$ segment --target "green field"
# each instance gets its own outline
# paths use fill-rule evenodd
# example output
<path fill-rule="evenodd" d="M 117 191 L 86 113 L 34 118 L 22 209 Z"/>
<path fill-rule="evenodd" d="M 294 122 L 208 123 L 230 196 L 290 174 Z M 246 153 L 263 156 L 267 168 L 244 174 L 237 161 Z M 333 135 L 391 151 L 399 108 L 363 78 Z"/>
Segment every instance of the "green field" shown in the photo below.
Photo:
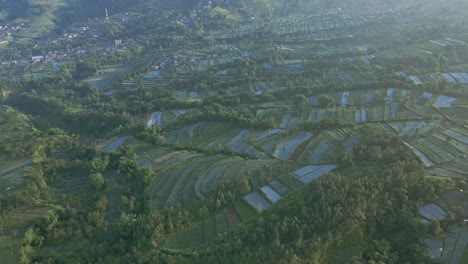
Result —
<path fill-rule="evenodd" d="M 199 248 L 208 242 L 214 239 L 217 235 L 225 232 L 229 229 L 224 212 L 222 211 L 216 213 L 208 215 L 203 221 L 192 223 L 189 227 L 179 231 L 169 237 L 164 243 L 164 247 L 172 249 L 185 249 L 190 248 L 194 249 Z"/>

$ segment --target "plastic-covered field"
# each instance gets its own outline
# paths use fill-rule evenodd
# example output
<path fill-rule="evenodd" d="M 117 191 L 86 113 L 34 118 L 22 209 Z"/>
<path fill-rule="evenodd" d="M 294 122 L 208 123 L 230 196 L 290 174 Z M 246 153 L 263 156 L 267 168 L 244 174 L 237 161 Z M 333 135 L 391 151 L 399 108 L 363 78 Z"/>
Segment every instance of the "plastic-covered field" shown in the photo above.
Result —
<path fill-rule="evenodd" d="M 441 256 L 441 260 L 447 263 L 449 263 L 452 258 L 453 254 L 453 251 L 455 247 L 460 230 L 460 227 L 456 225 L 452 226 L 451 225 L 449 232 L 446 234 L 444 244 L 444 249 Z"/>
<path fill-rule="evenodd" d="M 262 187 L 261 190 L 266 197 L 274 204 L 283 198 L 282 197 L 282 196 L 275 191 L 274 189 L 267 185 Z"/>
<path fill-rule="evenodd" d="M 161 112 L 154 112 L 150 117 L 149 121 L 147 123 L 147 127 L 149 128 L 155 125 L 158 126 L 162 126 L 162 121 L 163 113 Z"/>
<path fill-rule="evenodd" d="M 275 191 L 282 195 L 284 195 L 290 191 L 290 188 L 285 185 L 279 181 L 277 180 L 276 180 L 270 183 L 270 185 Z"/>
<path fill-rule="evenodd" d="M 442 240 L 430 239 L 425 239 L 424 241 L 427 255 L 431 257 L 436 259 L 440 259 L 442 253 L 443 247 L 444 244 Z"/>
<path fill-rule="evenodd" d="M 437 108 L 442 108 L 453 107 L 452 104 L 454 102 L 458 99 L 456 98 L 455 98 L 447 96 L 442 95 L 438 97 L 434 103 L 433 106 Z"/>
<path fill-rule="evenodd" d="M 468 136 L 462 134 L 458 132 L 451 130 L 447 130 L 443 132 L 446 135 L 459 141 L 464 144 L 468 144 Z"/>
<path fill-rule="evenodd" d="M 294 136 L 286 138 L 287 139 L 283 141 L 276 144 L 277 147 L 275 152 L 274 155 L 279 158 L 283 160 L 287 160 L 296 148 L 298 146 L 307 139 L 312 136 L 312 133 L 310 133 L 302 132 Z"/>
<path fill-rule="evenodd" d="M 437 205 L 435 204 L 429 204 L 419 208 L 419 211 L 420 215 L 427 219 L 432 220 L 439 221 L 445 219 L 447 215 L 445 211 Z"/>
<path fill-rule="evenodd" d="M 293 172 L 292 173 L 293 176 L 300 181 L 305 184 L 309 183 L 327 173 L 337 168 L 337 166 L 335 165 L 320 165 L 316 166 L 312 165 L 307 166 Z"/>
<path fill-rule="evenodd" d="M 255 192 L 250 194 L 244 197 L 244 198 L 247 202 L 248 203 L 259 212 L 261 212 L 271 207 L 271 203 L 265 198 L 257 191 Z"/>
<path fill-rule="evenodd" d="M 131 136 L 126 136 L 117 139 L 113 141 L 108 145 L 102 149 L 108 151 L 117 149 L 119 147 L 125 143 L 125 142 L 131 138 Z"/>

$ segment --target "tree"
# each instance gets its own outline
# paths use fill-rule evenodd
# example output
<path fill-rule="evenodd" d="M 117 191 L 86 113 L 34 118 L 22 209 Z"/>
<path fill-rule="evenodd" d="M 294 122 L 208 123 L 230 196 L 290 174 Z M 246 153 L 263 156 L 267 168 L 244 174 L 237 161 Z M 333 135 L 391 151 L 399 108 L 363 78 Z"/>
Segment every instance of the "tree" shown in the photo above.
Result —
<path fill-rule="evenodd" d="M 94 173 L 92 173 L 89 175 L 89 179 L 90 179 L 92 184 L 96 190 L 101 190 L 103 187 L 105 183 L 105 180 L 102 174 L 98 172 Z"/>

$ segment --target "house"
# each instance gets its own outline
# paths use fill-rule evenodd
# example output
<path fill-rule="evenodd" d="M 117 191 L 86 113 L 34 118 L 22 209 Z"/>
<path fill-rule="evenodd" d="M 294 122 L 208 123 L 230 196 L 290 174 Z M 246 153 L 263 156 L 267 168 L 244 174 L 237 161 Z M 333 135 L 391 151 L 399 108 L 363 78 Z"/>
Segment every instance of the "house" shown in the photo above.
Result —
<path fill-rule="evenodd" d="M 33 62 L 39 62 L 43 60 L 44 58 L 44 56 L 33 56 L 32 59 Z"/>

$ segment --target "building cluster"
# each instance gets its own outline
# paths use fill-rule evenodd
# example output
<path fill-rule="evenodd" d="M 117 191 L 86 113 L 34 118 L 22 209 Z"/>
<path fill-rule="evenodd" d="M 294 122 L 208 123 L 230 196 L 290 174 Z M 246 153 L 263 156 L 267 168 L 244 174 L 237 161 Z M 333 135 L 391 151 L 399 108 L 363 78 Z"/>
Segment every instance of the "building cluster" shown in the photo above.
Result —
<path fill-rule="evenodd" d="M 0 25 L 0 36 L 7 37 L 11 37 L 13 32 L 13 34 L 17 32 L 24 31 L 25 29 L 24 24 L 20 24 L 18 25 Z"/>

